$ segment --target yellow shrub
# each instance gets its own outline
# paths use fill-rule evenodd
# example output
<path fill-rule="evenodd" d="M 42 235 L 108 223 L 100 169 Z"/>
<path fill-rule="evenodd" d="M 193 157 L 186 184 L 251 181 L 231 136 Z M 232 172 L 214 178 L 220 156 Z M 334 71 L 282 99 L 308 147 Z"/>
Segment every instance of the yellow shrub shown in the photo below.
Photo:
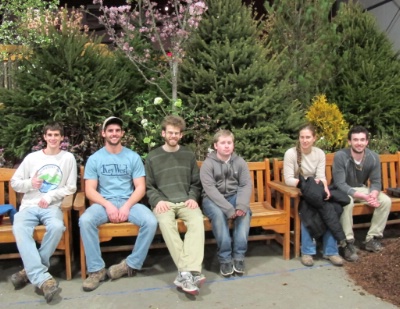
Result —
<path fill-rule="evenodd" d="M 311 105 L 306 115 L 307 120 L 316 128 L 318 139 L 316 145 L 326 151 L 331 152 L 340 149 L 346 145 L 348 128 L 349 127 L 338 107 L 335 103 L 329 103 L 323 93 L 314 97 Z"/>

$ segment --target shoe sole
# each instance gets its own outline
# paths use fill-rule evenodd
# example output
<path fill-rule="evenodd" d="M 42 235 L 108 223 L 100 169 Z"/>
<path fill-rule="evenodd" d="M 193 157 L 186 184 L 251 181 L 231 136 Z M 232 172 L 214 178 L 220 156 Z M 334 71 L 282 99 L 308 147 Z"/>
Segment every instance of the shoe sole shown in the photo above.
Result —
<path fill-rule="evenodd" d="M 243 270 L 238 270 L 233 266 L 234 273 L 235 272 L 239 274 L 243 274 L 246 272 Z"/>
<path fill-rule="evenodd" d="M 180 287 L 181 290 L 186 293 L 193 295 L 199 295 L 199 291 L 198 289 L 196 290 L 187 290 L 182 287 Z"/>
<path fill-rule="evenodd" d="M 220 271 L 220 274 L 225 277 L 227 277 L 233 274 L 234 273 L 233 269 L 230 273 L 222 273 L 224 272 Z"/>
<path fill-rule="evenodd" d="M 56 296 L 60 294 L 62 290 L 61 288 L 57 287 L 57 289 L 53 292 L 51 294 L 47 295 L 47 297 L 45 296 L 46 303 L 50 303 L 54 298 Z"/>
<path fill-rule="evenodd" d="M 203 278 L 200 280 L 199 280 L 196 282 L 195 283 L 199 289 L 200 288 L 201 288 L 206 281 L 206 278 L 205 277 Z"/>

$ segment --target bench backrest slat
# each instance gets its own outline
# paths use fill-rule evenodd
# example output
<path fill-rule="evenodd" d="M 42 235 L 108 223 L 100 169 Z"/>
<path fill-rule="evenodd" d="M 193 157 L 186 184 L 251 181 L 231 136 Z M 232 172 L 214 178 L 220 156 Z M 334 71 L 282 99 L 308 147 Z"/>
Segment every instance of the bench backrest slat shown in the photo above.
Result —
<path fill-rule="evenodd" d="M 13 189 L 11 186 L 11 182 L 10 181 L 15 172 L 15 169 L 7 168 L 0 168 L 0 204 L 12 204 L 15 208 L 17 205 L 17 194 Z"/>

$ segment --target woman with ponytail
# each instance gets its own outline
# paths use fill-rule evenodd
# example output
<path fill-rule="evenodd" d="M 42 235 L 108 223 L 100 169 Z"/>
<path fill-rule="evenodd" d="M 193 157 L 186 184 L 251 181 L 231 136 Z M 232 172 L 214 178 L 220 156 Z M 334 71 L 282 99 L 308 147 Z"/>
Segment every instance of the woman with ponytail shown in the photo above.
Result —
<path fill-rule="evenodd" d="M 314 177 L 316 182 L 322 182 L 324 186 L 324 190 L 326 194 L 326 199 L 329 199 L 330 195 L 325 174 L 325 153 L 319 148 L 313 146 L 316 139 L 316 133 L 313 125 L 307 124 L 300 129 L 299 134 L 299 139 L 296 146 L 287 150 L 284 156 L 284 175 L 285 183 L 290 186 L 297 187 L 299 183 L 299 178 L 301 174 L 306 180 L 309 177 Z M 316 253 L 316 240 L 311 236 L 309 231 L 302 222 L 301 225 L 301 261 L 304 266 L 313 266 L 314 262 L 313 257 Z M 337 241 L 329 229 L 327 229 L 322 236 L 323 257 L 331 262 L 334 266 L 343 266 L 343 260 L 338 251 Z"/>

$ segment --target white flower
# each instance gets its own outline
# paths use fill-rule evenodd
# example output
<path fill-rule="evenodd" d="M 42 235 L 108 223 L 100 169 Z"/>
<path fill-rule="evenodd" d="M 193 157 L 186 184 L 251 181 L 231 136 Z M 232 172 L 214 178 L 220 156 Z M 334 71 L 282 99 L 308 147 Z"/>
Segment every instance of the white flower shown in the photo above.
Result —
<path fill-rule="evenodd" d="M 142 121 L 141 119 L 141 124 L 143 127 L 143 128 L 147 127 L 148 124 L 148 120 L 147 119 L 143 119 Z"/>
<path fill-rule="evenodd" d="M 163 101 L 164 100 L 160 97 L 156 97 L 154 100 L 154 105 L 158 105 L 162 103 Z"/>

